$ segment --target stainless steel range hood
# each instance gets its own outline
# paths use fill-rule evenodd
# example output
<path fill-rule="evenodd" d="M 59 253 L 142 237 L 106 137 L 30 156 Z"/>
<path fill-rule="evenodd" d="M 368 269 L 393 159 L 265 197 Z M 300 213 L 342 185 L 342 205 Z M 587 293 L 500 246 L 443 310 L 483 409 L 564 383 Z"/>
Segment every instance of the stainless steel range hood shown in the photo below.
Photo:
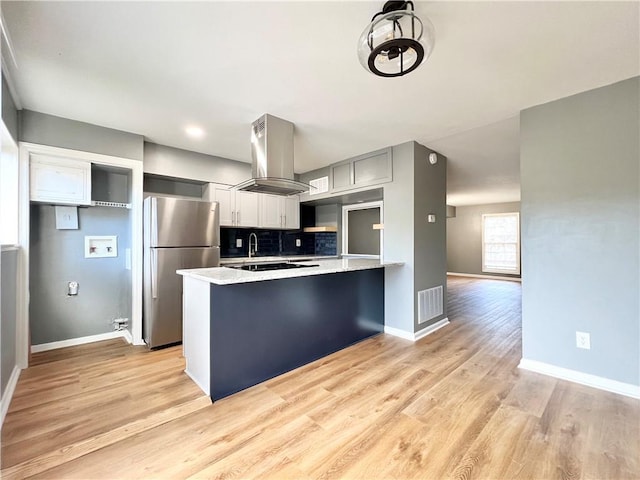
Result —
<path fill-rule="evenodd" d="M 253 123 L 251 133 L 252 178 L 233 187 L 240 190 L 279 195 L 290 195 L 300 193 L 309 190 L 309 185 L 294 180 L 293 157 L 293 123 L 268 114 L 265 114 Z"/>

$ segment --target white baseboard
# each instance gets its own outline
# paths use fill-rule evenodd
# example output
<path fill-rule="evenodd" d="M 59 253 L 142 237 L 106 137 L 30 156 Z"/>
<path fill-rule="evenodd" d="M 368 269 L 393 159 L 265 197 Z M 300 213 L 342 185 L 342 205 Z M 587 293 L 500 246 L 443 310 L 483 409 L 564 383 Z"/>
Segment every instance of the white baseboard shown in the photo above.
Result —
<path fill-rule="evenodd" d="M 519 364 L 519 368 L 584 385 L 598 389 L 615 393 L 633 398 L 640 399 L 640 386 L 621 382 L 569 369 L 564 368 L 538 361 L 522 358 Z"/>
<path fill-rule="evenodd" d="M 450 323 L 447 317 L 437 322 L 422 329 L 417 332 L 408 332 L 403 330 L 388 326 L 384 326 L 384 333 L 401 338 L 412 341 L 416 341 L 436 331 Z"/>
<path fill-rule="evenodd" d="M 487 279 L 502 280 L 518 282 L 521 282 L 521 278 L 508 276 L 488 275 L 473 274 L 463 273 L 451 272 L 447 272 L 447 276 L 456 276 L 474 278 Z"/>
<path fill-rule="evenodd" d="M 132 335 L 130 331 L 126 329 L 122 330 L 122 331 L 124 339 L 130 344 L 133 344 L 133 339 Z"/>
<path fill-rule="evenodd" d="M 446 317 L 437 322 L 426 327 L 420 330 L 414 334 L 414 340 L 416 341 L 442 328 L 450 323 Z"/>
<path fill-rule="evenodd" d="M 14 366 L 13 370 L 6 387 L 5 391 L 0 400 L 0 427 L 3 423 L 8 410 L 20 375 L 21 370 L 18 366 Z"/>
<path fill-rule="evenodd" d="M 31 352 L 36 353 L 56 349 L 85 344 L 122 337 L 127 338 L 126 334 L 123 332 L 129 332 L 126 330 L 122 330 L 89 336 L 81 337 L 60 341 L 36 345 L 31 345 Z"/>

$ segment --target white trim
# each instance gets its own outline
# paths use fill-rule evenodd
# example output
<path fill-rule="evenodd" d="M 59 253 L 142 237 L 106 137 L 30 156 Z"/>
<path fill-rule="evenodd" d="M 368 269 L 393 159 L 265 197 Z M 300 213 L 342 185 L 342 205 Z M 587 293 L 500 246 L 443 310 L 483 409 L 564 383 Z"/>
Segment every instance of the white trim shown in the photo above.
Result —
<path fill-rule="evenodd" d="M 450 323 L 448 318 L 444 318 L 414 333 L 405 331 L 397 328 L 384 325 L 384 333 L 407 340 L 415 342 L 421 339 L 447 325 Z"/>
<path fill-rule="evenodd" d="M 91 343 L 123 337 L 126 338 L 125 330 L 116 331 L 88 336 L 75 338 L 31 346 L 31 352 L 35 353 L 73 346 L 81 345 Z"/>
<path fill-rule="evenodd" d="M 21 369 L 16 365 L 13 370 L 1 399 L 0 400 L 0 427 L 3 423 L 8 410 L 20 375 Z"/>
<path fill-rule="evenodd" d="M 521 277 L 489 275 L 473 274 L 463 273 L 451 272 L 447 272 L 447 276 L 455 276 L 475 278 L 485 279 L 504 280 L 510 281 L 521 282 Z"/>
<path fill-rule="evenodd" d="M 432 333 L 444 327 L 450 323 L 447 317 L 446 317 L 420 330 L 414 334 L 415 341 L 419 340 Z"/>
<path fill-rule="evenodd" d="M 2 38 L 4 39 L 4 44 L 7 48 L 2 48 L 1 62 L 2 66 L 2 71 L 17 111 L 22 109 L 22 104 L 13 80 L 13 78 L 10 72 L 19 70 L 16 61 L 12 40 L 6 27 L 6 21 L 3 14 L 0 11 L 0 26 Z M 6 51 L 8 51 L 10 62 L 7 59 Z"/>
<path fill-rule="evenodd" d="M 132 335 L 128 329 L 125 329 L 121 331 L 123 335 L 123 337 L 129 344 L 133 344 L 133 339 Z"/>
<path fill-rule="evenodd" d="M 365 258 L 379 258 L 382 262 L 383 256 L 384 234 L 384 229 L 379 229 L 380 255 L 358 254 L 351 254 L 347 252 L 348 246 L 348 212 L 354 210 L 378 208 L 380 213 L 379 225 L 384 223 L 384 206 L 383 201 L 374 201 L 370 202 L 345 205 L 342 208 L 342 238 L 341 253 L 346 256 L 360 257 Z"/>
<path fill-rule="evenodd" d="M 640 385 L 634 385 L 569 369 L 564 368 L 538 361 L 522 358 L 518 366 L 519 368 L 584 385 L 598 389 L 638 399 L 640 399 Z"/>
<path fill-rule="evenodd" d="M 208 396 L 210 396 L 210 392 L 208 386 L 203 385 L 198 379 L 196 375 L 192 375 L 189 371 L 187 367 L 184 371 L 191 380 Z"/>
<path fill-rule="evenodd" d="M 388 326 L 384 325 L 384 333 L 387 334 L 407 340 L 411 341 L 415 341 L 414 339 L 414 335 L 412 332 L 408 332 L 403 330 Z"/>
<path fill-rule="evenodd" d="M 131 171 L 130 199 L 131 203 L 130 228 L 131 234 L 131 265 L 132 299 L 131 332 L 133 345 L 145 345 L 142 335 L 142 270 L 143 194 L 143 162 L 131 159 L 24 142 L 20 142 L 19 215 L 19 241 L 22 248 L 22 261 L 19 270 L 19 279 L 17 331 L 17 364 L 24 369 L 28 366 L 29 338 L 29 320 L 28 316 L 29 294 L 29 242 L 30 238 L 29 225 L 29 158 L 31 153 L 56 156 L 87 161 L 100 165 L 106 165 L 120 167 Z"/>

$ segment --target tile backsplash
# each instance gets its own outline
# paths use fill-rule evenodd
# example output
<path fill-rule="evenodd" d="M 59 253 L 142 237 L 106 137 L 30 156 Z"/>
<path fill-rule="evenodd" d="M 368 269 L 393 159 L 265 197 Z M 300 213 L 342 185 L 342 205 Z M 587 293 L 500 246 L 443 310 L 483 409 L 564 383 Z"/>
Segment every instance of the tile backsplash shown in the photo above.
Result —
<path fill-rule="evenodd" d="M 289 231 L 231 228 L 221 227 L 220 231 L 221 237 L 220 242 L 222 258 L 237 257 L 248 257 L 248 250 L 249 234 L 255 233 L 258 240 L 258 249 L 255 256 L 317 255 L 337 255 L 337 236 L 336 232 L 312 233 L 306 233 L 299 231 Z M 295 246 L 298 238 L 301 242 L 301 247 Z M 241 240 L 241 247 L 238 247 L 238 240 Z"/>

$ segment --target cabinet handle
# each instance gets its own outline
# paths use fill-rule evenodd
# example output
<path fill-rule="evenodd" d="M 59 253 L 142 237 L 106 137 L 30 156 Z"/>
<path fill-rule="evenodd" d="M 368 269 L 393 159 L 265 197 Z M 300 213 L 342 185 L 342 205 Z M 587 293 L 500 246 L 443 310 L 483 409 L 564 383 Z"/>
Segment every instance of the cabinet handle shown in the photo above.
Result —
<path fill-rule="evenodd" d="M 235 211 L 232 211 L 232 224 L 233 226 L 236 222 L 235 217 Z"/>
<path fill-rule="evenodd" d="M 238 226 L 240 223 L 240 211 L 237 211 L 236 215 L 237 221 Z"/>
<path fill-rule="evenodd" d="M 286 222 L 287 224 L 286 219 L 286 215 L 284 215 L 283 218 L 283 226 L 287 227 L 286 226 Z"/>

